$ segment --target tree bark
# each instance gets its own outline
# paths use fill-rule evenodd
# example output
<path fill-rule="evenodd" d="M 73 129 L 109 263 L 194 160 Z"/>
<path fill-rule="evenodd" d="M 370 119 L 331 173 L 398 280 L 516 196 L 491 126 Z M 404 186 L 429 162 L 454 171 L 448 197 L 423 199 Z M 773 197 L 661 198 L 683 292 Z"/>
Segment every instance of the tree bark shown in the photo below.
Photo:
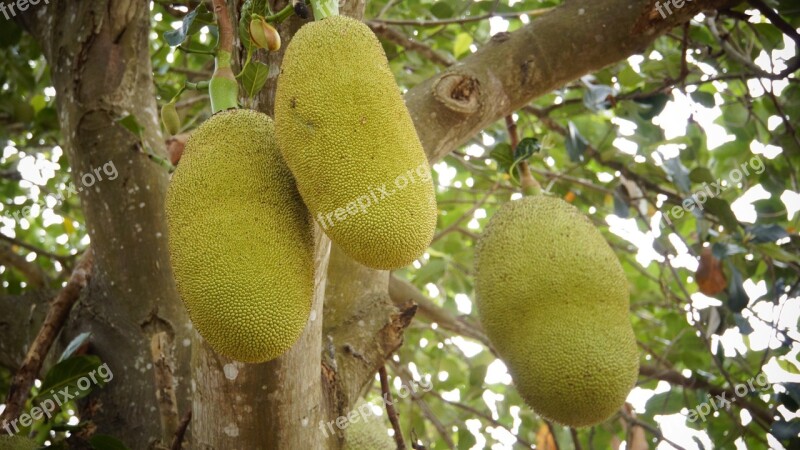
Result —
<path fill-rule="evenodd" d="M 84 330 L 93 332 L 91 350 L 108 363 L 114 378 L 97 395 L 102 410 L 92 418 L 100 432 L 115 435 L 131 448 L 148 448 L 164 434 L 161 430 L 150 346 L 151 336 L 164 332 L 174 350 L 179 409 L 184 412 L 189 406 L 188 378 L 189 342 L 191 326 L 178 297 L 170 271 L 163 201 L 168 183 L 168 174 L 136 150 L 145 147 L 163 154 L 164 145 L 158 120 L 148 42 L 150 14 L 148 2 L 133 0 L 109 0 L 85 2 L 55 0 L 32 9 L 20 19 L 42 46 L 56 91 L 63 147 L 67 154 L 95 253 L 95 270 L 85 298 L 76 306 L 68 326 L 62 334 L 62 344 Z M 135 116 L 143 129 L 141 139 L 116 121 L 127 115 Z"/>
<path fill-rule="evenodd" d="M 419 136 L 431 162 L 439 161 L 461 144 L 492 123 L 514 112 L 535 99 L 580 77 L 643 51 L 658 37 L 672 28 L 689 20 L 697 13 L 739 3 L 731 0 L 700 0 L 686 3 L 682 9 L 673 9 L 673 14 L 664 18 L 658 13 L 652 0 L 593 0 L 589 1 L 568 1 L 513 33 L 498 33 L 486 45 L 441 73 L 410 89 L 404 96 Z"/>

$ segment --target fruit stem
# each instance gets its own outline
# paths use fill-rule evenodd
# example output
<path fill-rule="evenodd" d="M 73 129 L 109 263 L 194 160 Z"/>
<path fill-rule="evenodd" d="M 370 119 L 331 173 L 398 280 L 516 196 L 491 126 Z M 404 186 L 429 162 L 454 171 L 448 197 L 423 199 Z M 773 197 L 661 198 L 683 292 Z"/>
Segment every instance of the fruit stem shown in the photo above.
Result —
<path fill-rule="evenodd" d="M 288 5 L 278 12 L 274 14 L 263 17 L 268 22 L 275 23 L 279 23 L 290 16 L 294 13 L 294 8 L 290 1 Z"/>
<path fill-rule="evenodd" d="M 327 17 L 339 15 L 338 5 L 338 0 L 310 0 L 315 21 L 319 21 Z"/>
<path fill-rule="evenodd" d="M 227 109 L 238 107 L 238 83 L 231 68 L 231 63 L 233 47 L 233 27 L 227 9 L 226 0 L 212 0 L 219 30 L 219 46 L 215 61 L 215 70 L 209 83 L 209 94 L 211 101 L 212 112 L 215 113 Z"/>
<path fill-rule="evenodd" d="M 541 186 L 533 177 L 529 165 L 527 161 L 520 161 L 517 167 L 520 177 L 520 182 L 523 194 L 526 196 L 530 196 L 539 195 L 541 192 Z M 519 144 L 519 140 L 516 123 L 511 115 L 504 117 L 510 138 L 511 144 L 512 159 L 514 158 L 516 149 Z"/>

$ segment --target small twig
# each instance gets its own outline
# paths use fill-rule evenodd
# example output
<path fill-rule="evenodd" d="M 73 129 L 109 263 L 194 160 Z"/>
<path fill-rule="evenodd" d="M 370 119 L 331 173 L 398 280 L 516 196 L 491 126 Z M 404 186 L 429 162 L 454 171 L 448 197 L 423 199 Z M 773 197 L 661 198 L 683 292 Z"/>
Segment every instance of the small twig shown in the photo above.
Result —
<path fill-rule="evenodd" d="M 625 421 L 632 425 L 638 426 L 644 429 L 652 434 L 659 440 L 665 442 L 673 447 L 678 450 L 686 450 L 685 448 L 679 445 L 665 437 L 661 431 L 657 428 L 649 424 L 630 416 L 626 413 L 622 412 L 622 416 Z"/>
<path fill-rule="evenodd" d="M 553 438 L 552 442 L 555 446 L 555 450 L 560 450 L 560 447 L 557 439 L 555 439 L 556 434 L 555 432 L 555 428 L 552 422 L 548 420 L 544 420 L 544 421 L 548 428 L 550 434 Z"/>
<path fill-rule="evenodd" d="M 520 182 L 522 190 L 528 195 L 531 192 L 537 192 L 541 190 L 541 187 L 537 181 L 533 178 L 527 161 L 521 161 L 518 165 L 518 169 L 520 176 Z M 505 122 L 509 133 L 512 156 L 515 160 L 515 153 L 519 143 L 517 127 L 512 115 L 505 116 Z"/>
<path fill-rule="evenodd" d="M 12 244 L 31 251 L 43 256 L 56 260 L 64 266 L 68 265 L 70 262 L 76 255 L 61 255 L 46 251 L 37 247 L 15 238 L 13 238 L 4 234 L 0 233 L 0 240 L 3 240 Z"/>
<path fill-rule="evenodd" d="M 573 443 L 574 449 L 577 450 L 582 450 L 582 446 L 581 446 L 577 431 L 574 427 L 570 427 L 570 431 Z"/>
<path fill-rule="evenodd" d="M 375 34 L 408 50 L 416 52 L 427 58 L 433 62 L 446 67 L 456 63 L 455 59 L 449 56 L 438 52 L 429 46 L 421 42 L 412 39 L 394 28 L 387 26 L 386 24 L 373 21 L 365 22 Z"/>
<path fill-rule="evenodd" d="M 11 246 L 5 243 L 0 243 L 0 264 L 6 264 L 19 270 L 25 277 L 31 287 L 37 289 L 45 286 L 48 282 L 48 277 L 46 272 L 37 264 L 28 260 L 14 251 Z"/>
<path fill-rule="evenodd" d="M 481 208 L 488 199 L 499 187 L 499 183 L 495 183 L 489 190 L 484 197 L 464 214 L 446 228 L 435 235 L 431 242 L 431 245 L 449 233 L 457 229 L 464 220 L 471 218 L 477 209 Z"/>
<path fill-rule="evenodd" d="M 403 438 L 396 410 L 395 410 L 389 385 L 388 378 L 385 366 L 381 366 L 379 370 L 379 374 L 382 393 L 385 403 L 387 414 L 394 430 L 394 436 L 398 450 L 405 450 L 406 446 Z"/>
<path fill-rule="evenodd" d="M 192 411 L 190 408 L 183 417 L 175 433 L 171 446 L 171 450 L 180 450 L 188 427 L 190 423 L 192 416 Z"/>
<path fill-rule="evenodd" d="M 52 301 L 45 319 L 37 335 L 31 344 L 23 362 L 11 382 L 6 401 L 5 409 L 0 416 L 0 426 L 5 427 L 8 422 L 19 415 L 30 392 L 31 387 L 42 368 L 43 361 L 64 324 L 72 307 L 78 299 L 83 289 L 89 282 L 93 265 L 93 258 L 91 249 L 87 249 L 78 262 L 67 283 Z"/>
<path fill-rule="evenodd" d="M 767 5 L 761 0 L 748 0 L 748 2 L 761 12 L 774 26 L 789 37 L 795 42 L 797 47 L 800 47 L 800 35 L 793 26 L 784 20 L 777 12 Z"/>
<path fill-rule="evenodd" d="M 374 19 L 373 22 L 378 22 L 389 25 L 408 25 L 422 27 L 432 27 L 453 24 L 460 24 L 490 19 L 494 17 L 511 18 L 517 18 L 523 15 L 531 17 L 538 17 L 549 12 L 554 8 L 543 8 L 528 11 L 500 13 L 488 14 L 471 17 L 436 20 L 416 20 L 394 19 Z"/>

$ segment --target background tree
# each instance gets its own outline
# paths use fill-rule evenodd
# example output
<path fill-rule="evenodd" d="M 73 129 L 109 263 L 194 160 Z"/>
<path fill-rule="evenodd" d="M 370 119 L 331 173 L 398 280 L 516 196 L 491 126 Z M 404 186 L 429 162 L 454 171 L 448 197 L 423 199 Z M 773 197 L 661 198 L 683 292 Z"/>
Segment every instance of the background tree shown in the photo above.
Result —
<path fill-rule="evenodd" d="M 232 362 L 210 351 L 193 331 L 173 285 L 166 248 L 163 200 L 170 174 L 147 153 L 179 159 L 185 136 L 211 114 L 204 90 L 187 90 L 177 103 L 184 133 L 167 140 L 158 123 L 158 109 L 187 84 L 209 79 L 217 37 L 211 3 L 119 0 L 77 1 L 53 0 L 11 9 L 0 20 L 0 191 L 0 205 L 0 392 L 7 393 L 3 421 L 30 412 L 51 388 L 69 386 L 104 362 L 114 377 L 91 386 L 84 399 L 66 404 L 58 416 L 20 427 L 40 445 L 110 448 L 226 448 L 340 448 L 340 434 L 325 435 L 318 425 L 345 415 L 361 396 L 374 400 L 387 390 L 395 397 L 396 425 L 408 446 L 464 448 L 500 445 L 546 448 L 646 448 L 798 448 L 799 421 L 798 244 L 800 87 L 797 80 L 800 10 L 792 0 L 654 2 L 650 0 L 540 1 L 344 1 L 341 13 L 364 19 L 382 42 L 434 170 L 440 213 L 437 234 L 424 258 L 394 273 L 366 269 L 346 257 L 318 233 L 318 278 L 313 317 L 296 347 L 276 361 L 253 366 Z M 478 324 L 471 302 L 474 240 L 498 206 L 520 194 L 511 166 L 527 166 L 545 189 L 577 206 L 594 220 L 618 254 L 630 282 L 632 319 L 641 351 L 641 377 L 626 406 L 613 420 L 590 429 L 573 430 L 547 423 L 525 406 Z M 234 42 L 243 106 L 271 113 L 283 49 L 304 20 L 293 15 L 278 25 L 285 46 L 278 52 L 248 51 L 247 35 L 240 32 Z M 263 1 L 228 2 L 233 23 L 248 23 L 252 12 L 265 10 Z M 721 396 L 735 401 L 692 422 L 688 419 Z M 286 1 L 269 1 L 270 12 L 284 11 Z M 746 387 L 766 374 L 769 384 Z"/>

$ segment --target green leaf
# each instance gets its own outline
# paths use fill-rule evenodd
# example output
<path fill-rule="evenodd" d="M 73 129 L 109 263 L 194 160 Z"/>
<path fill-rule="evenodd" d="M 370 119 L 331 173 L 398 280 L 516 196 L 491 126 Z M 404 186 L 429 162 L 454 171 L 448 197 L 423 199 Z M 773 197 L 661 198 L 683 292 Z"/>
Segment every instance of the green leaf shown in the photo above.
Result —
<path fill-rule="evenodd" d="M 779 440 L 797 439 L 800 434 L 800 420 L 797 419 L 787 422 L 781 419 L 773 423 L 769 433 Z"/>
<path fill-rule="evenodd" d="M 703 206 L 703 208 L 718 218 L 725 228 L 732 231 L 737 229 L 739 225 L 738 220 L 732 210 L 729 203 L 727 201 L 720 198 L 709 198 Z"/>
<path fill-rule="evenodd" d="M 203 1 L 197 7 L 183 18 L 181 28 L 169 31 L 164 33 L 164 38 L 170 46 L 175 47 L 180 45 L 190 36 L 200 30 L 203 26 L 210 25 L 214 23 L 213 13 L 208 10 Z"/>
<path fill-rule="evenodd" d="M 583 102 L 586 107 L 592 111 L 597 112 L 603 111 L 611 108 L 612 104 L 609 98 L 613 99 L 617 95 L 617 91 L 612 87 L 605 85 L 599 85 L 587 84 L 587 89 L 584 94 L 583 98 Z"/>
<path fill-rule="evenodd" d="M 695 91 L 690 94 L 690 96 L 694 102 L 698 103 L 707 108 L 712 108 L 716 106 L 715 98 L 713 94 L 701 91 Z"/>
<path fill-rule="evenodd" d="M 122 442 L 117 439 L 113 437 L 108 435 L 96 434 L 88 441 L 94 450 L 130 450 Z"/>
<path fill-rule="evenodd" d="M 94 386 L 94 382 L 88 377 L 90 373 L 95 372 L 101 366 L 101 362 L 100 358 L 94 355 L 77 355 L 58 363 L 49 370 L 45 376 L 38 394 L 33 401 L 40 402 L 45 399 L 53 396 L 66 389 L 68 393 L 76 398 L 80 398 L 86 395 L 91 389 L 84 390 L 78 388 L 78 382 L 84 379 L 89 380 L 90 386 Z M 103 377 L 95 376 L 98 385 L 104 384 Z"/>
<path fill-rule="evenodd" d="M 773 243 L 778 240 L 789 237 L 789 233 L 782 227 L 776 224 L 764 225 L 757 224 L 751 227 L 747 227 L 746 230 L 747 234 L 754 237 L 749 241 L 756 244 L 760 243 Z"/>
<path fill-rule="evenodd" d="M 678 187 L 681 192 L 690 192 L 691 186 L 688 169 L 684 166 L 678 157 L 672 158 L 664 161 L 663 168 L 675 186 Z"/>
<path fill-rule="evenodd" d="M 498 144 L 490 151 L 489 156 L 497 162 L 498 168 L 499 171 L 504 173 L 508 172 L 510 168 L 514 163 L 514 158 L 512 155 L 512 151 L 511 147 L 508 143 L 502 142 Z"/>
<path fill-rule="evenodd" d="M 255 97 L 265 84 L 269 74 L 269 67 L 263 62 L 251 60 L 244 69 L 242 73 L 242 85 L 246 94 L 250 98 Z"/>
<path fill-rule="evenodd" d="M 447 2 L 443 1 L 439 1 L 431 6 L 430 10 L 433 15 L 439 19 L 449 18 L 453 16 L 454 12 L 451 6 Z"/>
<path fill-rule="evenodd" d="M 91 334 L 90 332 L 84 332 L 75 337 L 68 345 L 64 350 L 61 355 L 58 361 L 59 362 L 63 361 L 70 357 L 80 348 L 83 343 L 87 341 Z"/>
<path fill-rule="evenodd" d="M 644 111 L 640 112 L 640 116 L 644 119 L 649 121 L 650 120 L 661 113 L 670 99 L 671 99 L 671 95 L 660 93 L 648 97 L 638 98 L 633 101 L 645 107 Z"/>
<path fill-rule="evenodd" d="M 136 117 L 132 115 L 128 115 L 116 121 L 125 128 L 132 133 L 137 136 L 141 136 L 144 129 L 140 124 Z"/>
<path fill-rule="evenodd" d="M 645 408 L 648 413 L 667 415 L 679 413 L 681 409 L 685 407 L 683 399 L 678 390 L 674 389 L 669 391 L 653 395 L 647 402 Z"/>
<path fill-rule="evenodd" d="M 689 176 L 690 182 L 698 184 L 705 182 L 710 184 L 716 181 L 711 172 L 708 168 L 702 167 L 696 167 L 690 171 Z"/>
<path fill-rule="evenodd" d="M 569 133 L 565 140 L 566 149 L 570 159 L 573 162 L 580 162 L 584 159 L 583 155 L 588 147 L 588 143 L 585 138 L 581 135 L 576 126 L 571 120 L 568 125 Z"/>
<path fill-rule="evenodd" d="M 533 155 L 541 150 L 541 145 L 538 139 L 529 137 L 526 137 L 521 140 L 518 145 L 514 152 L 515 162 L 519 163 L 518 162 L 529 159 Z"/>
<path fill-rule="evenodd" d="M 453 53 L 456 58 L 469 51 L 469 46 L 473 43 L 473 39 L 471 35 L 467 33 L 459 33 L 456 37 L 454 42 Z"/>
<path fill-rule="evenodd" d="M 729 283 L 727 291 L 728 297 L 728 308 L 735 313 L 739 313 L 746 307 L 749 302 L 749 298 L 743 287 L 743 281 L 740 273 L 733 264 L 728 263 L 727 265 L 731 274 L 729 279 Z"/>

